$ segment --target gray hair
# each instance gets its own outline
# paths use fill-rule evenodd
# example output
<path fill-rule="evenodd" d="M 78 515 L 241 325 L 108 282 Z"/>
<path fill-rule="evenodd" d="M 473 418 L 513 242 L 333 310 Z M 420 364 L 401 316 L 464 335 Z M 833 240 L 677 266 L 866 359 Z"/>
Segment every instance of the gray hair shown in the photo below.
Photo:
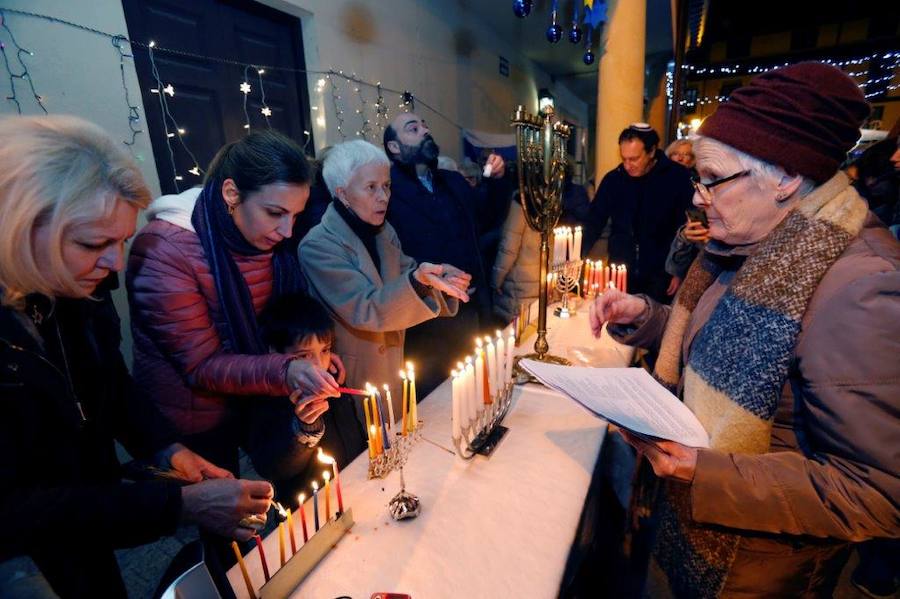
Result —
<path fill-rule="evenodd" d="M 335 145 L 330 149 L 324 161 L 322 175 L 331 195 L 335 197 L 337 188 L 345 188 L 356 170 L 369 164 L 375 164 L 390 166 L 390 162 L 383 150 L 364 140 L 352 140 Z"/>
<path fill-rule="evenodd" d="M 758 181 L 767 179 L 779 181 L 786 176 L 792 176 L 783 167 L 762 160 L 712 138 L 699 135 L 693 135 L 689 138 L 693 143 L 695 156 L 699 156 L 698 152 L 703 148 L 730 152 L 736 157 L 742 169 L 750 171 L 750 178 Z M 802 177 L 802 181 L 796 192 L 800 198 L 810 193 L 816 187 L 816 183 L 808 177 Z"/>

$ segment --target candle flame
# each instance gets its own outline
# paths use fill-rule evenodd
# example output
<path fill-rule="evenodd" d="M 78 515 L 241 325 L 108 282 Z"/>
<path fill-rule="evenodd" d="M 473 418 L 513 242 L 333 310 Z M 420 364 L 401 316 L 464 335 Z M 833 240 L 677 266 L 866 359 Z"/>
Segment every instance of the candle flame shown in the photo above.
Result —
<path fill-rule="evenodd" d="M 459 368 L 461 371 L 464 367 L 464 364 L 460 361 L 458 361 L 456 365 L 458 370 Z"/>
<path fill-rule="evenodd" d="M 323 472 L 323 477 L 326 482 L 327 482 L 330 480 L 331 476 L 330 472 L 326 470 L 326 471 Z"/>
<path fill-rule="evenodd" d="M 482 348 L 482 342 L 481 338 L 478 337 L 475 339 L 476 343 L 476 344 L 479 349 Z"/>
<path fill-rule="evenodd" d="M 465 361 L 466 365 L 469 366 L 472 364 L 472 360 L 471 356 L 466 356 Z"/>
<path fill-rule="evenodd" d="M 495 332 L 496 336 L 498 339 L 502 338 L 502 334 L 501 330 L 497 329 Z"/>
<path fill-rule="evenodd" d="M 320 462 L 328 464 L 332 464 L 335 462 L 334 458 L 324 453 L 323 449 L 320 446 L 318 449 L 318 454 L 317 458 Z"/>
<path fill-rule="evenodd" d="M 317 481 L 312 481 L 311 485 L 313 490 L 316 491 L 319 489 Z"/>
<path fill-rule="evenodd" d="M 414 371 L 414 366 L 412 362 L 408 361 L 407 360 L 406 365 L 407 370 L 412 371 Z"/>
<path fill-rule="evenodd" d="M 383 389 L 388 392 L 389 392 L 389 386 L 387 384 L 383 384 Z"/>
<path fill-rule="evenodd" d="M 304 493 L 299 493 L 298 496 L 298 501 L 301 508 L 305 500 L 306 497 Z"/>
<path fill-rule="evenodd" d="M 400 374 L 400 378 L 404 380 L 408 377 L 406 377 L 406 372 L 402 370 L 400 370 L 399 373 Z"/>

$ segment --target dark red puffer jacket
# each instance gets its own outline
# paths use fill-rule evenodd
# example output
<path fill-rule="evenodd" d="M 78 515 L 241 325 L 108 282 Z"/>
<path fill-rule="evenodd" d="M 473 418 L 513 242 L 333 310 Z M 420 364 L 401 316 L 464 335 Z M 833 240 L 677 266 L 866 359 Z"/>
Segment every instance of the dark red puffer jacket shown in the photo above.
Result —
<path fill-rule="evenodd" d="M 126 277 L 134 342 L 133 375 L 139 385 L 145 389 L 181 434 L 192 434 L 213 429 L 224 420 L 229 410 L 227 395 L 258 395 L 283 396 L 289 394 L 284 375 L 291 357 L 283 354 L 243 355 L 225 353 L 218 331 L 222 321 L 215 285 L 198 236 L 195 232 L 162 220 L 153 220 L 140 231 L 131 248 Z M 233 256 L 250 290 L 255 311 L 259 315 L 272 293 L 272 253 L 257 256 Z"/>

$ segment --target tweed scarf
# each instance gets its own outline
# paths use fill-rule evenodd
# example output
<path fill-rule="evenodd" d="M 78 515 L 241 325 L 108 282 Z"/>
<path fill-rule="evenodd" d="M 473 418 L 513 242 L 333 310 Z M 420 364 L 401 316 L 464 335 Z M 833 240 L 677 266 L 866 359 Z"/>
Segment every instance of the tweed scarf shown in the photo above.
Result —
<path fill-rule="evenodd" d="M 685 404 L 692 410 L 709 434 L 711 448 L 720 452 L 753 454 L 766 453 L 769 447 L 773 419 L 790 364 L 805 310 L 823 275 L 859 232 L 868 208 L 841 172 L 804 197 L 744 262 L 711 315 L 692 342 L 689 360 L 682 373 L 682 341 L 692 313 L 702 295 L 722 270 L 717 259 L 705 251 L 694 261 L 676 298 L 664 332 L 654 376 L 672 391 L 683 381 Z M 661 522 L 653 554 L 668 577 L 673 592 L 680 597 L 717 597 L 723 588 L 738 549 L 740 531 L 698 524 L 691 520 L 689 484 L 666 483 L 656 508 Z"/>

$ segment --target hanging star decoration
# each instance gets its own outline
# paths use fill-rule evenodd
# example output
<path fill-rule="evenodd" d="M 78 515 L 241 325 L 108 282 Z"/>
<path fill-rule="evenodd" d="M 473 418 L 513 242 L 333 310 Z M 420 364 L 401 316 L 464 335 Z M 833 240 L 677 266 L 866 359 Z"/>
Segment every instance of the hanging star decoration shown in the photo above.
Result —
<path fill-rule="evenodd" d="M 175 92 L 174 88 L 171 84 L 167 84 L 162 90 L 166 95 L 167 93 L 170 97 L 174 97 Z"/>
<path fill-rule="evenodd" d="M 240 91 L 245 94 L 249 94 L 251 91 L 251 85 L 246 81 L 244 81 L 240 86 Z"/>
<path fill-rule="evenodd" d="M 189 173 L 193 175 L 198 176 L 200 175 L 200 171 L 198 166 L 195 165 L 193 168 L 189 169 Z"/>
<path fill-rule="evenodd" d="M 263 106 L 261 109 L 261 113 L 266 117 L 268 117 L 272 116 L 272 110 L 267 106 Z"/>
<path fill-rule="evenodd" d="M 607 6 L 605 1 L 596 2 L 596 6 L 594 0 L 584 0 L 584 13 L 583 22 L 588 25 L 593 29 L 595 29 L 607 21 Z"/>

